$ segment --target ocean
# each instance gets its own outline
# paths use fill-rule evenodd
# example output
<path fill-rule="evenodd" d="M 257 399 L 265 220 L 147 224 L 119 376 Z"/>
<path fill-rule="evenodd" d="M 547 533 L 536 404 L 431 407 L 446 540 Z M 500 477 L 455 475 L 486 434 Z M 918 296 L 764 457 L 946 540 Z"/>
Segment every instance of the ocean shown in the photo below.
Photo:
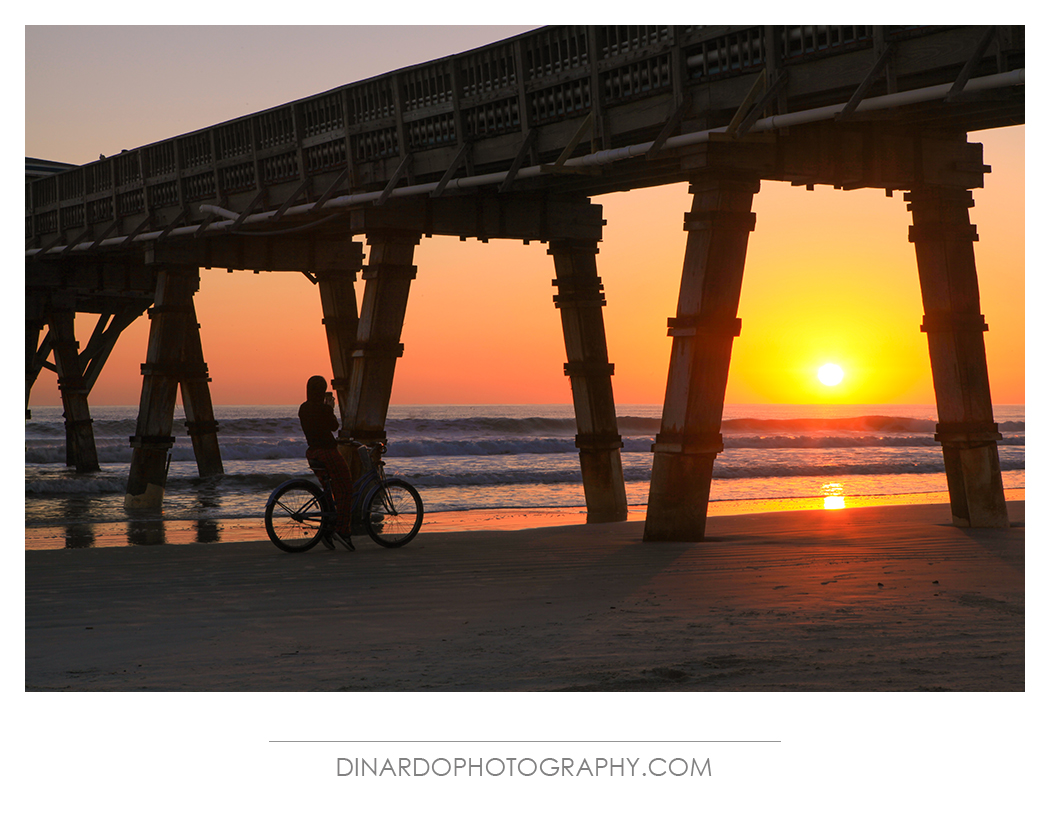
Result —
<path fill-rule="evenodd" d="M 137 407 L 92 407 L 101 472 L 80 475 L 65 465 L 62 408 L 34 407 L 25 428 L 26 549 L 265 539 L 261 517 L 270 490 L 286 479 L 309 474 L 296 406 L 216 406 L 225 475 L 201 480 L 179 408 L 163 510 L 128 513 L 123 506 Z M 943 494 L 947 490 L 940 447 L 933 438 L 936 415 L 934 406 L 883 405 L 727 405 L 723 422 L 724 452 L 716 458 L 710 513 L 735 503 L 816 498 L 842 506 L 860 498 L 886 498 Z M 405 478 L 420 490 L 430 525 L 453 525 L 457 515 L 480 512 L 514 512 L 526 519 L 543 511 L 581 509 L 584 504 L 572 405 L 392 406 L 388 418 L 387 474 Z M 617 407 L 628 502 L 634 519 L 644 514 L 652 461 L 651 444 L 660 427 L 660 405 L 625 405 Z M 1004 437 L 999 449 L 1005 488 L 1023 490 L 1025 478 L 1025 414 L 1023 405 L 997 405 L 994 416 Z"/>

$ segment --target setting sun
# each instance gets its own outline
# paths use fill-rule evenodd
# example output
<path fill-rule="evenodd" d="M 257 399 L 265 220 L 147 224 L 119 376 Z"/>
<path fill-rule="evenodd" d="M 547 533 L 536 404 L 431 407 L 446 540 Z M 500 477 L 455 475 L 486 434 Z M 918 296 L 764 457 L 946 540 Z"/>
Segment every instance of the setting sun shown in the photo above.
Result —
<path fill-rule="evenodd" d="M 821 383 L 827 386 L 836 386 L 840 384 L 844 377 L 844 372 L 842 368 L 836 364 L 832 363 L 827 363 L 818 370 L 817 376 Z"/>

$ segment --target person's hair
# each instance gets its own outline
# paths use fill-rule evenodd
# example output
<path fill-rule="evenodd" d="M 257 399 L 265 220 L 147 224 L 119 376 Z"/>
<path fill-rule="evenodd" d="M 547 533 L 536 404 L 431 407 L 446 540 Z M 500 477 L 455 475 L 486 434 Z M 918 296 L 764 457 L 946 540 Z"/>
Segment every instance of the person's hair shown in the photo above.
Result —
<path fill-rule="evenodd" d="M 309 378 L 307 382 L 307 399 L 322 399 L 327 390 L 327 382 L 323 376 L 315 375 Z"/>

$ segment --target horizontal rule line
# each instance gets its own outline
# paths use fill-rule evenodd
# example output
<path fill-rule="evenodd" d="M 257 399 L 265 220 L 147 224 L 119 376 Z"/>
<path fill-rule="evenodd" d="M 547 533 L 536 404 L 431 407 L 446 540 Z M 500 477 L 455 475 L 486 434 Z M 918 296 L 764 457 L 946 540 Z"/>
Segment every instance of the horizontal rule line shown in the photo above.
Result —
<path fill-rule="evenodd" d="M 695 744 L 718 743 L 781 743 L 781 740 L 484 740 L 418 740 L 407 739 L 403 740 L 270 740 L 269 743 L 352 744 L 404 744 L 408 743 L 423 744 L 585 744 Z"/>

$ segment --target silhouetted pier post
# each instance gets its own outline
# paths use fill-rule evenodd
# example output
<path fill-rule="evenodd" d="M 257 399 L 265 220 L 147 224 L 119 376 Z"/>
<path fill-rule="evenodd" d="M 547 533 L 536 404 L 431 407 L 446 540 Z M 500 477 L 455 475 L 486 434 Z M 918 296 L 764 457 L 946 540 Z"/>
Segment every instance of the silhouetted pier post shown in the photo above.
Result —
<path fill-rule="evenodd" d="M 383 230 L 369 233 L 367 239 L 370 249 L 368 262 L 363 271 L 364 288 L 356 338 L 351 355 L 350 377 L 340 439 L 343 451 L 356 478 L 359 474 L 359 462 L 346 447 L 354 442 L 368 444 L 386 440 L 385 425 L 390 402 L 396 363 L 404 348 L 400 341 L 407 305 L 411 281 L 416 277 L 416 268 L 412 263 L 415 249 L 421 238 L 421 234 L 409 231 Z"/>
<path fill-rule="evenodd" d="M 199 475 L 204 478 L 224 474 L 217 434 L 218 424 L 216 420 L 209 387 L 210 378 L 203 354 L 202 344 L 194 304 L 191 297 L 188 307 L 188 316 L 185 330 L 183 359 L 179 376 L 187 432 L 191 439 Z"/>
<path fill-rule="evenodd" d="M 75 467 L 78 472 L 100 471 L 88 401 L 88 397 L 121 332 L 141 314 L 148 303 L 139 297 L 115 297 L 90 304 L 100 310 L 95 327 L 85 347 L 81 349 L 75 335 L 76 300 L 67 293 L 57 292 L 44 298 L 38 292 L 26 298 L 26 420 L 30 419 L 29 402 L 32 388 L 42 368 L 56 372 L 64 411 L 66 439 L 65 444 L 66 464 Z M 47 362 L 52 353 L 56 359 L 54 363 Z M 40 336 L 45 327 L 48 331 L 42 340 Z"/>
<path fill-rule="evenodd" d="M 326 269 L 315 272 L 322 308 L 322 322 L 325 328 L 333 376 L 331 384 L 337 398 L 339 415 L 343 416 L 347 405 L 353 354 L 359 323 L 358 308 L 355 291 L 355 282 L 363 261 L 362 244 L 355 242 L 347 252 L 349 264 L 345 269 Z"/>
<path fill-rule="evenodd" d="M 693 198 L 692 210 L 684 216 L 687 241 L 676 317 L 668 320 L 672 349 L 660 432 L 656 438 L 644 539 L 660 541 L 700 541 L 704 536 L 714 460 L 723 449 L 720 428 L 733 340 L 740 332 L 740 322 L 737 316 L 748 238 L 755 225 L 755 216 L 751 211 L 752 201 L 759 188 L 758 179 L 713 174 L 696 179 L 689 188 Z"/>
<path fill-rule="evenodd" d="M 193 296 L 199 285 L 199 270 L 195 267 L 172 266 L 158 272 L 154 305 L 148 312 L 151 321 L 146 361 L 142 366 L 143 382 L 135 435 L 129 439 L 133 449 L 125 500 L 126 509 L 157 508 L 161 506 L 167 475 L 168 455 L 174 443 L 173 420 L 177 392 L 181 384 L 184 404 L 201 475 L 208 476 L 222 472 L 213 413 L 193 301 Z"/>
<path fill-rule="evenodd" d="M 50 342 L 53 350 L 65 421 L 66 439 L 66 464 L 74 466 L 77 472 L 86 473 L 100 470 L 99 463 L 87 398 L 89 389 L 85 381 L 83 366 L 79 353 L 79 344 L 75 338 L 73 309 L 53 309 L 50 315 Z"/>
<path fill-rule="evenodd" d="M 548 252 L 554 258 L 556 277 L 552 283 L 558 288 L 554 301 L 560 313 L 567 356 L 564 373 L 570 378 L 577 428 L 576 445 L 579 450 L 588 522 L 624 521 L 627 517 L 627 502 L 621 457 L 622 440 L 619 434 L 612 385 L 613 364 L 609 362 L 602 308 L 605 302 L 601 281 L 597 274 L 596 259 L 598 247 L 594 241 L 551 240 Z"/>
<path fill-rule="evenodd" d="M 983 335 L 988 328 L 980 311 L 979 290 L 973 243 L 977 238 L 976 227 L 969 222 L 968 210 L 974 203 L 970 190 L 932 187 L 912 191 L 906 195 L 913 220 L 908 237 L 915 247 L 924 311 L 922 329 L 927 335 L 938 414 L 936 438 L 942 446 L 954 525 L 968 527 L 1009 527 L 997 445 L 1002 437 L 994 420 Z"/>
<path fill-rule="evenodd" d="M 51 351 L 51 342 L 49 332 L 41 343 L 41 334 L 47 325 L 39 299 L 27 297 L 26 302 L 26 346 L 25 350 L 26 356 L 25 406 L 26 410 L 25 419 L 31 419 L 31 412 L 29 405 L 32 388 Z"/>

